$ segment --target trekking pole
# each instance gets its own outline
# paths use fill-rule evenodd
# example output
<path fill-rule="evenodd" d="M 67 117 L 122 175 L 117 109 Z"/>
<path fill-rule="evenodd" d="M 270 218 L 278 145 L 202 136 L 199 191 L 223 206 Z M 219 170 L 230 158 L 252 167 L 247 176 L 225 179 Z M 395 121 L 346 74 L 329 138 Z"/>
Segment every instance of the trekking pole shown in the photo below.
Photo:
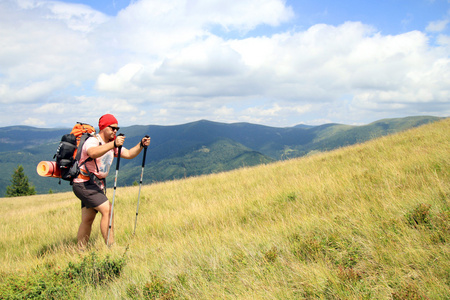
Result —
<path fill-rule="evenodd" d="M 145 164 L 147 150 L 147 146 L 144 146 L 144 151 L 142 164 L 142 168 L 141 173 L 139 190 L 138 195 L 138 199 L 136 211 L 135 224 L 133 234 L 134 236 L 135 234 L 137 224 L 138 212 L 139 208 L 140 196 L 141 192 L 141 188 L 143 181 L 144 168 Z M 147 135 L 144 137 L 148 138 L 149 136 Z"/>
<path fill-rule="evenodd" d="M 118 154 L 116 168 L 115 178 L 114 182 L 113 199 L 111 209 L 110 219 L 109 222 L 107 238 L 107 243 L 106 243 L 109 247 L 109 241 L 110 233 L 112 225 L 113 213 L 114 207 L 115 195 L 117 183 L 118 172 L 119 168 L 120 158 L 122 146 L 119 146 L 118 149 Z M 123 136 L 123 134 L 119 134 L 119 136 Z"/>

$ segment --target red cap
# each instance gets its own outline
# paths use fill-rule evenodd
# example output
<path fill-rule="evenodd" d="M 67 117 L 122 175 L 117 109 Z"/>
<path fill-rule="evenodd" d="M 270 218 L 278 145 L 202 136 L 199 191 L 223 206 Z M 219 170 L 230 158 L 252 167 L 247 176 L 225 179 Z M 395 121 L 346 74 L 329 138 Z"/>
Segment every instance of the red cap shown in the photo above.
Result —
<path fill-rule="evenodd" d="M 116 118 L 111 114 L 106 114 L 101 117 L 100 116 L 99 123 L 99 127 L 100 131 L 109 126 L 113 124 L 118 124 L 118 122 Z"/>

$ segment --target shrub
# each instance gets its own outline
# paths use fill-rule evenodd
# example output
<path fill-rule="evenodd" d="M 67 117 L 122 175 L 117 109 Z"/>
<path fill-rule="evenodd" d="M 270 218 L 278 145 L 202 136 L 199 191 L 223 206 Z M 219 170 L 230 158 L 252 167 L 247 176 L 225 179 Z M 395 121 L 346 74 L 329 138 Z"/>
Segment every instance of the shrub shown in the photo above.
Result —
<path fill-rule="evenodd" d="M 96 285 L 101 284 L 120 276 L 123 267 L 125 263 L 124 258 L 113 259 L 112 260 L 108 254 L 103 260 L 98 259 L 96 252 L 92 252 L 89 256 L 84 257 L 82 261 L 78 263 L 74 263 L 70 262 L 64 273 L 66 277 L 75 280 L 77 280 L 84 284 L 98 286 Z"/>
<path fill-rule="evenodd" d="M 164 280 L 160 278 L 156 275 L 152 274 L 151 279 L 151 281 L 146 284 L 143 289 L 143 293 L 144 299 L 172 299 L 175 297 L 175 293 L 173 288 Z"/>
<path fill-rule="evenodd" d="M 0 299 L 73 299 L 77 298 L 78 293 L 78 288 L 75 282 L 63 276 L 59 273 L 52 270 L 40 267 L 27 274 L 15 274 L 7 277 L 0 285 Z"/>
<path fill-rule="evenodd" d="M 299 259 L 306 262 L 315 262 L 321 260 L 328 260 L 337 266 L 342 266 L 346 268 L 350 268 L 356 265 L 360 258 L 360 245 L 352 240 L 332 232 L 318 232 L 311 232 L 304 235 L 294 234 L 288 238 L 292 253 Z"/>
<path fill-rule="evenodd" d="M 278 257 L 278 250 L 274 245 L 271 249 L 267 250 L 264 254 L 264 260 L 267 262 L 272 263 L 276 261 Z"/>
<path fill-rule="evenodd" d="M 53 266 L 39 267 L 27 274 L 13 274 L 4 279 L 0 284 L 0 299 L 75 299 L 79 298 L 80 286 L 87 285 L 97 285 L 101 283 L 105 283 L 119 276 L 124 265 L 124 258 L 112 259 L 108 256 L 103 260 L 98 258 L 96 253 L 92 252 L 89 256 L 84 257 L 82 261 L 78 263 L 69 262 L 67 268 L 63 270 L 55 270 Z"/>
<path fill-rule="evenodd" d="M 174 290 L 167 281 L 154 274 L 151 274 L 151 280 L 146 283 L 142 286 L 132 283 L 127 286 L 126 293 L 129 298 L 134 299 L 154 299 L 169 300 L 175 298 L 175 292 Z"/>
<path fill-rule="evenodd" d="M 397 290 L 392 293 L 392 299 L 395 300 L 411 299 L 414 300 L 424 299 L 428 299 L 419 289 L 415 284 L 411 283 L 406 283 L 401 286 L 397 288 Z"/>
<path fill-rule="evenodd" d="M 406 214 L 406 217 L 408 224 L 416 228 L 417 226 L 428 225 L 430 222 L 430 211 L 431 205 L 422 203 L 416 206 L 416 207 Z"/>

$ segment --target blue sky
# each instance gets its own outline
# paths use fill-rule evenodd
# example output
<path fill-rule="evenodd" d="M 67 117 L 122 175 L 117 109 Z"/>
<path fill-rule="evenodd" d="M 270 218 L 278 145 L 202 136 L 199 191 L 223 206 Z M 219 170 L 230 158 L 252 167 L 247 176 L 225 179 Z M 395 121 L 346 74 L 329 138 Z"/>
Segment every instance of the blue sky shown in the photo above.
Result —
<path fill-rule="evenodd" d="M 99 116 L 105 113 L 114 113 L 122 126 L 140 124 L 173 125 L 204 119 L 220 122 L 247 122 L 280 127 L 307 124 L 315 125 L 332 122 L 350 124 L 366 124 L 379 119 L 417 115 L 450 116 L 450 0 L 311 1 L 255 0 L 226 1 L 220 0 L 49 1 L 45 0 L 0 0 L 0 126 L 27 125 L 42 127 L 69 127 L 78 120 L 96 125 Z"/>
<path fill-rule="evenodd" d="M 285 2 L 287 6 L 291 6 L 297 15 L 284 27 L 293 26 L 298 26 L 301 28 L 307 28 L 318 23 L 324 23 L 334 25 L 338 25 L 348 21 L 360 21 L 370 25 L 376 26 L 378 30 L 385 34 L 396 34 L 413 30 L 425 30 L 430 20 L 443 19 L 448 19 L 448 12 L 450 4 L 446 1 L 432 0 L 381 0 L 375 1 L 343 0 L 339 1 L 323 0 L 314 1 L 306 0 L 290 0 Z M 64 2 L 73 3 L 79 3 L 87 5 L 110 16 L 116 16 L 119 11 L 126 8 L 130 3 L 130 1 L 122 0 L 113 0 L 81 1 L 73 0 Z M 278 28 L 272 29 L 265 27 L 267 31 L 275 32 Z"/>

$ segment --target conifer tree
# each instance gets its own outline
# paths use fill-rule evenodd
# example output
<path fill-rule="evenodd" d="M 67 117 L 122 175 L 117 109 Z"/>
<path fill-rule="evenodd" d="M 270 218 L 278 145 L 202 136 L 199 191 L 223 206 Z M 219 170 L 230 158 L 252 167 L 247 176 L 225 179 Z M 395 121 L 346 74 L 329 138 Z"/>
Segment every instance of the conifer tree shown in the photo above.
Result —
<path fill-rule="evenodd" d="M 7 187 L 6 196 L 7 197 L 14 197 L 19 196 L 32 195 L 36 194 L 34 186 L 30 186 L 29 182 L 28 181 L 28 177 L 25 175 L 23 166 L 19 164 L 17 168 L 12 175 L 11 184 L 11 185 Z"/>

